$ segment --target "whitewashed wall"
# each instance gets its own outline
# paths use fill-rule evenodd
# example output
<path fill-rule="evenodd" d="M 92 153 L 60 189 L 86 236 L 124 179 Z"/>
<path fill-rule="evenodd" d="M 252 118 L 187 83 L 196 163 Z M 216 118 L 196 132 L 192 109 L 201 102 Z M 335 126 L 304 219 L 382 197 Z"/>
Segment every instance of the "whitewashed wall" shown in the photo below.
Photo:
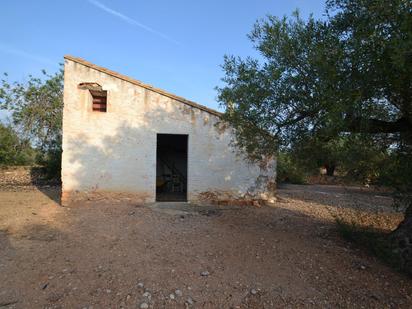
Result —
<path fill-rule="evenodd" d="M 156 160 L 156 133 L 189 134 L 188 157 L 188 199 L 193 202 L 206 197 L 216 196 L 220 199 L 252 198 L 266 198 L 270 195 L 267 189 L 267 184 L 273 188 L 276 166 L 273 160 L 261 167 L 247 162 L 230 146 L 231 134 L 230 129 L 220 130 L 214 125 L 219 121 L 219 117 L 175 100 L 127 81 L 122 80 L 66 58 L 65 63 L 64 98 L 63 131 L 63 154 L 62 163 L 63 201 L 86 195 L 98 195 L 122 198 L 126 197 L 143 202 L 153 202 L 155 198 Z M 94 82 L 100 84 L 108 93 L 108 105 L 106 113 L 92 111 L 91 95 L 88 90 L 77 89 L 81 82 Z"/>

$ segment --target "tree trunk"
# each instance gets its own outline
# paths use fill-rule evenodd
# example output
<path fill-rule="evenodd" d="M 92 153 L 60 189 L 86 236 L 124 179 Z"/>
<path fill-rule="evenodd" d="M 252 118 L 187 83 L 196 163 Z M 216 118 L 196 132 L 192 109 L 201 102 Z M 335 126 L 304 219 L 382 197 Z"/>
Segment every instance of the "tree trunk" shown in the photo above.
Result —
<path fill-rule="evenodd" d="M 405 213 L 405 217 L 396 230 L 391 233 L 391 239 L 394 251 L 397 253 L 400 259 L 401 266 L 408 274 L 412 275 L 412 203 L 411 201 Z"/>
<path fill-rule="evenodd" d="M 327 164 L 325 165 L 326 171 L 327 176 L 334 176 L 334 172 L 336 167 L 335 165 L 331 165 Z"/>

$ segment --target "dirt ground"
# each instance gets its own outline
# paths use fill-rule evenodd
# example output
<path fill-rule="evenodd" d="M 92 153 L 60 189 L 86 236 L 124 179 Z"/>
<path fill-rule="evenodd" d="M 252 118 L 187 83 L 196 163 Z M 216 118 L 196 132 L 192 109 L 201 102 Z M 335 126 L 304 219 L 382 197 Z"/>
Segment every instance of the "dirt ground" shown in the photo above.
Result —
<path fill-rule="evenodd" d="M 184 206 L 177 204 L 158 204 L 150 207 L 138 205 L 103 202 L 87 202 L 69 207 L 60 207 L 56 202 L 59 192 L 58 188 L 3 189 L 0 194 L 0 308 L 256 308 L 412 308 L 412 280 L 392 270 L 339 238 L 335 229 L 334 216 L 347 216 L 367 225 L 373 223 L 384 229 L 392 229 L 403 217 L 389 206 L 392 200 L 383 193 L 329 186 L 286 186 L 279 189 L 280 201 L 269 207 L 214 207 Z"/>

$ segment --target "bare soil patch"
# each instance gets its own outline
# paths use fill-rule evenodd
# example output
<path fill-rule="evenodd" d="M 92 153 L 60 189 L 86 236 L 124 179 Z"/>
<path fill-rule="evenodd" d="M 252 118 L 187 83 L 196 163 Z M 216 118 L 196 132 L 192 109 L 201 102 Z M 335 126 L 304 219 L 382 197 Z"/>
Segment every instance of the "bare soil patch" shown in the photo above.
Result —
<path fill-rule="evenodd" d="M 150 308 L 258 308 L 311 307 L 342 308 L 366 307 L 381 308 L 411 308 L 412 283 L 410 279 L 392 270 L 373 258 L 359 251 L 337 237 L 334 222 L 335 212 L 351 215 L 355 213 L 382 218 L 382 228 L 391 229 L 403 216 L 389 207 L 391 198 L 374 192 L 350 191 L 319 186 L 289 186 L 279 190 L 281 200 L 271 207 L 211 207 L 202 210 L 192 209 L 152 207 L 131 204 L 103 202 L 86 202 L 68 207 L 58 207 L 58 188 L 44 188 L 40 191 L 34 188 L 4 190 L 0 192 L 0 308 L 140 308 L 145 303 Z"/>

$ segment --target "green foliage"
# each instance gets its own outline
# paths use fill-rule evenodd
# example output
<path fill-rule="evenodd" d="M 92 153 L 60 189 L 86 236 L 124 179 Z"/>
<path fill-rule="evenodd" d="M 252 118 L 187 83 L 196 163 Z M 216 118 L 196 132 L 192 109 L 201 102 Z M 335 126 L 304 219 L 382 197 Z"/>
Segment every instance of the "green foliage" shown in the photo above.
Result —
<path fill-rule="evenodd" d="M 322 136 L 307 137 L 291 145 L 291 152 L 298 165 L 305 166 L 307 170 L 317 171 L 321 166 L 331 170 L 329 176 L 333 176 L 333 172 L 336 168 L 340 176 L 344 177 L 346 181 L 352 181 L 364 183 L 377 183 L 381 180 L 382 174 L 392 157 L 390 153 L 391 140 L 388 140 L 382 137 L 372 137 L 369 135 L 354 133 L 348 134 L 340 134 L 334 138 L 330 138 Z"/>
<path fill-rule="evenodd" d="M 27 141 L 21 141 L 18 136 L 11 127 L 4 125 L 0 123 L 0 165 L 30 165 L 34 163 L 36 154 L 34 149 L 30 145 Z"/>
<path fill-rule="evenodd" d="M 344 170 L 346 178 L 364 183 L 377 183 L 381 177 L 380 173 L 385 166 L 384 162 L 388 161 L 390 158 L 389 148 L 391 142 L 384 139 L 374 138 L 364 134 L 352 134 L 347 137 L 345 146 L 342 152 L 342 169 Z"/>
<path fill-rule="evenodd" d="M 393 134 L 406 140 L 412 131 L 412 58 L 410 54 L 412 43 L 412 25 L 411 2 L 406 0 L 393 0 L 389 6 L 386 0 L 343 0 L 339 1 L 328 1 L 328 9 L 331 13 L 326 20 L 316 20 L 312 17 L 305 21 L 296 12 L 291 19 L 271 16 L 257 22 L 249 37 L 260 54 L 262 60 L 237 58 L 233 56 L 226 56 L 223 64 L 225 86 L 218 88 L 220 102 L 226 109 L 226 119 L 234 126 L 239 144 L 252 151 L 254 157 L 257 153 L 271 151 L 273 139 L 285 146 L 316 135 L 327 136 L 333 138 L 344 132 L 375 134 Z M 258 139 L 250 138 L 259 132 L 266 132 L 270 134 L 258 134 Z"/>
<path fill-rule="evenodd" d="M 290 153 L 286 152 L 279 152 L 277 158 L 277 182 L 279 183 L 306 184 L 307 171 L 298 164 L 293 158 Z"/>
<path fill-rule="evenodd" d="M 224 74 L 224 86 L 217 89 L 221 104 L 226 108 L 225 119 L 234 127 L 237 144 L 253 158 L 258 159 L 263 155 L 276 153 L 277 149 L 291 154 L 294 163 L 305 166 L 309 170 L 324 166 L 330 167 L 330 175 L 335 167 L 343 174 L 352 179 L 398 186 L 402 183 L 412 189 L 412 173 L 404 176 L 403 167 L 412 161 L 412 150 L 405 145 L 412 145 L 412 3 L 408 0 L 329 0 L 326 4 L 326 19 L 318 20 L 311 16 L 306 20 L 302 19 L 296 11 L 291 18 L 269 16 L 257 22 L 249 37 L 260 55 L 259 59 L 225 56 L 223 66 Z"/>
<path fill-rule="evenodd" d="M 408 207 L 405 213 L 405 224 L 400 225 L 397 233 L 403 237 L 412 233 L 412 126 L 412 0 L 327 0 L 325 19 L 316 20 L 312 15 L 304 21 L 296 11 L 291 18 L 269 16 L 257 22 L 249 37 L 260 55 L 259 59 L 225 56 L 223 66 L 224 74 L 222 87 L 218 88 L 218 99 L 226 109 L 225 118 L 234 128 L 236 142 L 251 157 L 258 160 L 262 155 L 275 154 L 277 147 L 292 157 L 285 158 L 280 155 L 280 177 L 285 178 L 284 173 L 295 175 L 298 166 L 304 164 L 309 169 L 318 165 L 336 166 L 345 171 L 347 176 L 388 185 L 396 188 L 401 195 L 400 201 Z M 403 250 L 404 266 L 412 263 L 412 244 L 401 237 L 397 243 L 407 243 L 409 247 Z M 365 233 L 359 233 L 352 240 L 361 239 Z M 387 250 L 376 249 L 378 255 Z M 376 242 L 372 248 L 381 248 Z M 364 241 L 365 246 L 372 241 Z M 328 174 L 334 174 L 331 168 Z"/>
<path fill-rule="evenodd" d="M 11 83 L 4 79 L 1 81 L 0 90 L 0 109 L 4 109 L 11 112 L 13 124 L 14 128 L 21 140 L 28 140 L 38 151 L 38 161 L 46 166 L 50 176 L 60 177 L 60 172 L 59 163 L 61 155 L 61 147 L 63 96 L 63 71 L 61 70 L 53 75 L 48 75 L 43 70 L 44 78 L 37 78 L 30 76 L 26 83 L 15 82 Z"/>
<path fill-rule="evenodd" d="M 58 178 L 60 177 L 61 169 L 61 159 L 62 153 L 60 144 L 56 145 L 56 147 L 50 148 L 49 148 L 47 152 L 40 153 L 36 158 L 36 162 L 41 165 L 44 166 L 44 170 L 46 178 L 51 179 Z M 55 142 L 58 143 L 58 141 Z"/>
<path fill-rule="evenodd" d="M 297 163 L 302 166 L 306 166 L 306 169 L 314 171 L 322 167 L 326 168 L 329 176 L 333 176 L 336 168 L 342 165 L 345 158 L 344 156 L 345 148 L 347 145 L 345 136 L 342 136 L 332 139 L 325 137 L 319 137 L 315 136 L 313 137 L 306 137 L 299 141 L 299 143 L 293 143 L 291 147 L 291 152 Z"/>
<path fill-rule="evenodd" d="M 381 184 L 390 185 L 398 190 L 397 191 L 403 194 L 410 195 L 412 194 L 411 187 L 412 189 L 412 168 L 411 151 L 408 146 L 406 150 L 404 147 L 400 147 L 400 148 L 390 154 L 389 158 L 381 164 L 381 171 L 379 181 Z"/>

